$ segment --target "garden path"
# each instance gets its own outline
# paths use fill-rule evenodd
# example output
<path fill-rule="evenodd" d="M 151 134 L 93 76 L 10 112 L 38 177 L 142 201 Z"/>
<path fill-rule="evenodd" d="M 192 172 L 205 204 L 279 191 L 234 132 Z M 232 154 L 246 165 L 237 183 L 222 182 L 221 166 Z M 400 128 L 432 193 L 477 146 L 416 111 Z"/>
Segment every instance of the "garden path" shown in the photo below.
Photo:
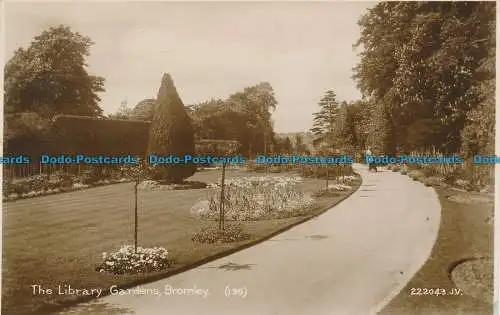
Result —
<path fill-rule="evenodd" d="M 363 178 L 363 185 L 350 197 L 322 215 L 289 230 L 260 244 L 167 279 L 140 286 L 144 289 L 158 289 L 163 292 L 167 285 L 175 288 L 208 290 L 208 296 L 198 295 L 189 296 L 183 295 L 128 295 L 104 297 L 90 304 L 81 304 L 63 314 L 97 314 L 97 308 L 103 308 L 103 314 L 134 314 L 141 315 L 164 314 L 193 315 L 205 314 L 224 315 L 297 315 L 310 314 L 359 315 L 376 314 L 402 289 L 428 258 L 437 237 L 441 216 L 439 200 L 434 190 L 397 173 L 384 170 L 378 173 L 369 173 L 365 165 L 355 165 L 355 169 Z M 242 287 L 243 296 L 225 296 L 228 286 L 237 294 Z"/>

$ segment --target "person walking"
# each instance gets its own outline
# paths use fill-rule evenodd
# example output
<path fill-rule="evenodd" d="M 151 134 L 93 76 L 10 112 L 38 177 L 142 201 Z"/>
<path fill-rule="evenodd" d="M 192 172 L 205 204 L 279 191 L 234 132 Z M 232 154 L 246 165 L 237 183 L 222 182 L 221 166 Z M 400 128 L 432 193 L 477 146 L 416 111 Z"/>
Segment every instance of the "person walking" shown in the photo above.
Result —
<path fill-rule="evenodd" d="M 377 172 L 377 169 L 373 161 L 372 160 L 372 153 L 371 148 L 369 145 L 367 149 L 365 152 L 365 160 L 368 165 L 370 171 L 375 170 L 373 171 Z"/>

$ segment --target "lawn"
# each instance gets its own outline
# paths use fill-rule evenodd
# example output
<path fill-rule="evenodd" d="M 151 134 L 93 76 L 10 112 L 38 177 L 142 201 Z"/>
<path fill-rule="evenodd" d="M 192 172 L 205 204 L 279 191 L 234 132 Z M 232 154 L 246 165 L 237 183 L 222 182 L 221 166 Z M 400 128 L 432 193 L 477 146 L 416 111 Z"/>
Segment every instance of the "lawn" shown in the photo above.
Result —
<path fill-rule="evenodd" d="M 438 315 L 486 315 L 493 314 L 493 305 L 485 299 L 476 298 L 466 294 L 459 296 L 442 296 L 424 295 L 420 296 L 410 295 L 411 288 L 430 289 L 443 288 L 447 290 L 457 288 L 450 275 L 450 270 L 461 260 L 472 258 L 493 257 L 493 224 L 489 223 L 489 219 L 495 210 L 493 202 L 478 204 L 461 204 L 448 200 L 450 196 L 466 196 L 480 195 L 475 193 L 459 192 L 452 189 L 436 188 L 442 208 L 441 223 L 437 241 L 428 260 L 415 276 L 397 296 L 381 311 L 378 315 L 396 315 L 403 314 L 414 315 L 419 314 Z M 490 302 L 493 298 L 493 268 L 480 270 L 487 275 L 483 278 L 473 274 L 469 279 L 475 279 L 467 283 L 475 288 L 484 287 L 481 292 L 489 297 Z"/>
<path fill-rule="evenodd" d="M 123 244 L 133 244 L 133 211 L 134 199 L 132 183 L 123 183 L 84 190 L 4 203 L 3 208 L 3 256 L 2 313 L 11 315 L 28 314 L 43 314 L 67 303 L 71 303 L 74 298 L 62 295 L 33 295 L 31 286 L 38 284 L 46 288 L 56 289 L 58 285 L 68 284 L 76 288 L 102 288 L 106 290 L 112 285 L 129 285 L 160 278 L 171 274 L 172 270 L 147 274 L 118 276 L 95 272 L 94 267 L 102 261 L 101 253 L 115 251 Z M 252 234 L 252 238 L 244 242 L 229 244 L 194 244 L 190 237 L 204 224 L 217 224 L 192 217 L 190 210 L 195 201 L 206 196 L 206 189 L 191 190 L 155 191 L 139 191 L 139 246 L 164 246 L 175 261 L 173 270 L 180 269 L 202 259 L 262 238 L 305 219 L 301 217 L 276 220 L 244 222 L 246 230 Z M 196 173 L 190 180 L 214 182 L 219 180 L 220 170 L 208 170 Z M 313 192 L 325 186 L 324 180 L 307 179 L 299 187 L 304 191 Z M 343 199 L 352 192 L 340 192 L 338 196 L 318 199 L 319 205 L 324 208 Z M 239 170 L 229 170 L 227 176 L 258 176 L 262 175 Z M 320 213 L 322 209 L 318 209 L 306 217 Z"/>

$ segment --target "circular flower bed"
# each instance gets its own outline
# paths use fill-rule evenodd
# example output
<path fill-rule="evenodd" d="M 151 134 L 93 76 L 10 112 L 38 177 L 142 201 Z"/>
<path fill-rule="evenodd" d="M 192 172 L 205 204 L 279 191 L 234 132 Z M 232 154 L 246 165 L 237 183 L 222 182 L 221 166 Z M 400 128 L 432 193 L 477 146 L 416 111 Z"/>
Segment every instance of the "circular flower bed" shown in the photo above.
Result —
<path fill-rule="evenodd" d="M 451 278 L 458 288 L 460 288 L 468 295 L 492 304 L 493 296 L 493 268 L 493 260 L 490 258 L 474 258 L 461 263 L 454 268 L 451 273 Z"/>
<path fill-rule="evenodd" d="M 162 247 L 147 248 L 137 247 L 137 251 L 136 253 L 133 245 L 124 245 L 116 252 L 108 254 L 105 251 L 102 255 L 104 261 L 100 265 L 96 267 L 96 271 L 103 272 L 107 272 L 115 274 L 123 274 L 127 273 L 130 274 L 141 273 L 164 270 L 170 266 L 170 262 L 168 258 L 168 253 L 166 249 Z"/>
<path fill-rule="evenodd" d="M 211 244 L 216 243 L 224 243 L 237 242 L 247 240 L 250 238 L 250 234 L 245 232 L 242 225 L 238 224 L 230 224 L 225 226 L 224 230 L 219 229 L 218 226 L 213 225 L 209 226 L 203 228 L 192 237 L 193 242 L 202 243 L 207 243 Z"/>

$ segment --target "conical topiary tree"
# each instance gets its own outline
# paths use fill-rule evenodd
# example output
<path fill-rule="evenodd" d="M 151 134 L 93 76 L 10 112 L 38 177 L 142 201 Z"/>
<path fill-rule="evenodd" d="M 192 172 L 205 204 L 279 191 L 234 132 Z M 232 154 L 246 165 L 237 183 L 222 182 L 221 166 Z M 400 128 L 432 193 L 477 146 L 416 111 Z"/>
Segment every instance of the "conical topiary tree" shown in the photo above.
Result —
<path fill-rule="evenodd" d="M 184 105 L 177 92 L 170 74 L 164 74 L 158 94 L 152 122 L 151 124 L 148 148 L 148 153 L 156 155 L 173 155 L 182 158 L 186 154 L 194 155 L 195 150 L 194 137 L 194 132 L 192 127 L 191 120 L 186 111 Z M 190 163 L 186 164 L 157 165 L 153 174 L 154 179 L 161 180 L 171 183 L 178 183 L 191 176 L 196 172 L 196 165 Z"/>

